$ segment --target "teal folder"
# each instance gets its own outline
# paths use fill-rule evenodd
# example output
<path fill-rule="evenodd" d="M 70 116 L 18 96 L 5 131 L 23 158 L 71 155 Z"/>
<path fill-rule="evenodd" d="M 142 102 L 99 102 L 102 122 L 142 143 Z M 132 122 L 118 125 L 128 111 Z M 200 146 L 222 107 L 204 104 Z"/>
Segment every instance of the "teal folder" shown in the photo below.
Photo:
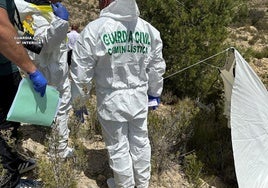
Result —
<path fill-rule="evenodd" d="M 57 113 L 60 100 L 59 99 L 59 92 L 53 87 L 48 85 L 46 89 L 46 93 L 42 98 L 33 88 L 32 83 L 29 78 L 23 78 L 21 81 L 17 92 L 7 116 L 7 121 L 12 121 L 31 124 L 36 125 L 51 126 L 54 119 Z"/>

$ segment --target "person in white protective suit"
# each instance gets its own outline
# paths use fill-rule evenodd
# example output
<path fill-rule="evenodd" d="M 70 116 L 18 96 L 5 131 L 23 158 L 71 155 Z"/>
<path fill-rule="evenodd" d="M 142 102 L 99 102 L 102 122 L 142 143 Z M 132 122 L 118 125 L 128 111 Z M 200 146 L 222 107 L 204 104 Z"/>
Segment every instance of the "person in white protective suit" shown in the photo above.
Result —
<path fill-rule="evenodd" d="M 135 0 L 100 0 L 100 17 L 86 26 L 82 32 L 73 50 L 72 63 L 70 67 L 70 72 L 72 80 L 72 97 L 74 110 L 82 114 L 86 110 L 83 106 L 90 92 L 92 79 L 96 81 L 97 110 L 100 123 L 102 128 L 103 136 L 109 155 L 109 162 L 114 174 L 114 178 L 107 181 L 109 187 L 120 187 L 127 188 L 136 186 L 138 188 L 145 188 L 149 187 L 150 173 L 151 146 L 148 138 L 147 121 L 149 99 L 156 101 L 155 107 L 159 105 L 159 101 L 163 86 L 163 75 L 165 71 L 166 65 L 162 55 L 162 42 L 159 31 L 150 24 L 139 17 L 139 10 Z"/>
<path fill-rule="evenodd" d="M 31 58 L 39 69 L 45 76 L 48 80 L 48 84 L 54 86 L 60 93 L 61 102 L 58 111 L 53 128 L 59 136 L 59 143 L 50 144 L 50 153 L 48 154 L 53 154 L 52 148 L 56 148 L 56 152 L 61 158 L 71 157 L 73 153 L 73 148 L 68 147 L 68 141 L 69 133 L 68 124 L 69 112 L 71 108 L 71 91 L 68 73 L 67 55 L 66 38 L 68 30 L 68 20 L 69 14 L 65 7 L 57 0 L 15 0 L 19 13 L 20 20 L 23 26 L 24 31 L 23 35 L 32 36 L 33 39 L 38 39 L 38 41 L 26 41 L 25 45 Z M 40 45 L 36 48 L 31 48 L 32 43 Z"/>
<path fill-rule="evenodd" d="M 67 32 L 67 37 L 68 41 L 67 39 L 68 56 L 67 60 L 69 67 L 71 63 L 71 61 L 72 51 L 75 43 L 79 37 L 81 35 L 78 32 L 78 26 L 77 24 L 73 24 L 71 27 L 71 30 L 68 34 Z"/>

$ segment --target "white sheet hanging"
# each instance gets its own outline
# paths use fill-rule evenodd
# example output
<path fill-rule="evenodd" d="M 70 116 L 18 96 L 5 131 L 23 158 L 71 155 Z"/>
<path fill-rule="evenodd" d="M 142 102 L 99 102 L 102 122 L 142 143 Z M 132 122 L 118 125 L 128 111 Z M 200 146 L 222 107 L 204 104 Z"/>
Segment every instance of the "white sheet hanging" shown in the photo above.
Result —
<path fill-rule="evenodd" d="M 268 94 L 267 90 L 257 75 L 239 53 L 238 51 L 234 50 L 235 58 L 235 76 L 231 99 L 231 128 L 233 151 L 237 180 L 240 188 L 268 188 Z"/>

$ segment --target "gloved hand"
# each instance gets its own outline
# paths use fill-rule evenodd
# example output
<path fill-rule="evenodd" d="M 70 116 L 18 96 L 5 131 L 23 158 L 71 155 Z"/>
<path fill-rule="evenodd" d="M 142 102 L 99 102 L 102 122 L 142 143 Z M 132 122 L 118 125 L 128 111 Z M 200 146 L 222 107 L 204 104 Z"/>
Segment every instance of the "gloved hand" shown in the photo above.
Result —
<path fill-rule="evenodd" d="M 88 112 L 86 106 L 82 106 L 81 108 L 77 110 L 75 109 L 74 108 L 74 113 L 76 117 L 79 122 L 84 123 L 85 117 L 84 119 L 84 115 L 88 115 Z"/>
<path fill-rule="evenodd" d="M 53 13 L 60 18 L 64 20 L 68 21 L 69 17 L 69 14 L 65 6 L 63 5 L 59 2 L 52 4 L 51 5 L 53 9 Z"/>
<path fill-rule="evenodd" d="M 158 107 L 160 103 L 160 97 L 155 97 L 148 95 L 149 103 L 152 103 L 152 100 L 154 104 L 156 101 L 156 104 L 155 105 L 151 105 L 148 107 L 152 107 L 153 110 L 156 110 Z"/>
<path fill-rule="evenodd" d="M 36 92 L 40 93 L 41 95 L 41 97 L 43 97 L 46 91 L 47 81 L 46 79 L 43 75 L 39 70 L 37 70 L 34 72 L 29 74 L 29 77 L 33 84 L 33 86 Z"/>

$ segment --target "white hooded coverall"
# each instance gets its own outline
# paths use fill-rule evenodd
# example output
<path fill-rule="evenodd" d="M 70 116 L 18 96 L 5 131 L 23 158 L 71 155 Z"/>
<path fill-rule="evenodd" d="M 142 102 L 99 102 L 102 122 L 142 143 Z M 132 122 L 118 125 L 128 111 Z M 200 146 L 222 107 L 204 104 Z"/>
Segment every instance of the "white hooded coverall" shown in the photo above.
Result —
<path fill-rule="evenodd" d="M 34 37 L 41 39 L 43 43 L 43 47 L 39 55 L 28 50 L 28 53 L 40 71 L 41 71 L 48 81 L 48 84 L 54 86 L 60 93 L 61 102 L 59 108 L 56 118 L 56 122 L 55 126 L 58 132 L 59 136 L 59 144 L 57 147 L 61 155 L 61 157 L 65 157 L 69 151 L 67 146 L 68 142 L 69 132 L 68 125 L 69 111 L 71 108 L 71 93 L 70 82 L 68 76 L 67 51 L 66 42 L 66 38 L 69 25 L 68 22 L 54 15 L 52 8 L 51 7 L 51 12 L 49 12 L 41 6 L 36 6 L 23 0 L 15 0 L 16 5 L 18 9 L 20 15 L 21 21 L 29 21 L 29 15 L 32 19 L 31 25 L 34 32 Z"/>
<path fill-rule="evenodd" d="M 67 46 L 68 50 L 73 50 L 74 45 L 78 38 L 79 38 L 80 34 L 75 30 L 71 30 L 68 34 L 67 32 L 68 43 L 67 41 Z"/>
<path fill-rule="evenodd" d="M 95 79 L 96 85 L 97 105 L 98 117 L 102 127 L 103 135 L 108 151 L 110 159 L 110 166 L 113 170 L 116 187 L 123 187 L 125 188 L 137 186 L 139 188 L 148 187 L 150 176 L 150 169 L 151 149 L 148 137 L 147 123 L 148 105 L 148 95 L 159 97 L 161 94 L 163 86 L 163 75 L 166 67 L 165 62 L 162 56 L 162 41 L 160 37 L 160 33 L 151 25 L 147 22 L 139 17 L 139 10 L 135 0 L 116 0 L 107 7 L 102 10 L 99 18 L 87 25 L 82 32 L 74 48 L 71 67 L 72 85 L 72 96 L 74 101 L 80 101 L 84 105 L 90 91 L 92 79 Z"/>

